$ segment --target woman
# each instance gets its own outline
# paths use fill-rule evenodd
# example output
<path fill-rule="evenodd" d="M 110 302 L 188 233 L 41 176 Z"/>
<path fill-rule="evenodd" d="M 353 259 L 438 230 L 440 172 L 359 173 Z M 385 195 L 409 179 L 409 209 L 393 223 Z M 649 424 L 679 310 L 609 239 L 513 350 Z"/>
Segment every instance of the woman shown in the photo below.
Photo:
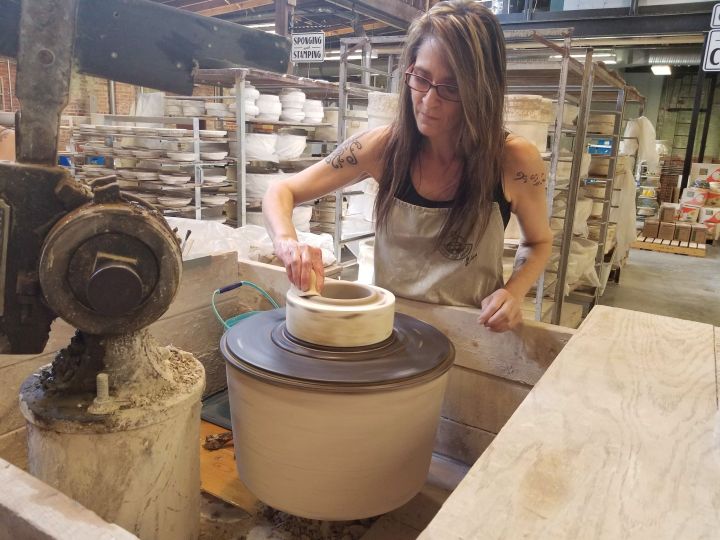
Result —
<path fill-rule="evenodd" d="M 503 128 L 503 107 L 505 87 L 505 51 L 502 31 L 492 12 L 471 0 L 450 0 L 436 5 L 412 23 L 401 62 L 406 69 L 398 119 L 390 126 L 369 131 L 345 141 L 327 159 L 272 187 L 263 200 L 264 216 L 278 256 L 284 264 L 290 281 L 303 290 L 309 289 L 313 270 L 321 288 L 324 274 L 319 250 L 299 243 L 291 221 L 292 207 L 347 185 L 366 173 L 379 181 L 376 203 L 375 283 L 401 297 L 441 304 L 481 307 L 478 322 L 496 332 L 513 328 L 521 322 L 521 302 L 544 268 L 551 251 L 552 238 L 546 213 L 545 168 L 537 149 L 525 139 L 507 134 Z M 512 276 L 504 285 L 502 272 L 503 232 L 511 211 L 517 216 L 523 235 Z"/>

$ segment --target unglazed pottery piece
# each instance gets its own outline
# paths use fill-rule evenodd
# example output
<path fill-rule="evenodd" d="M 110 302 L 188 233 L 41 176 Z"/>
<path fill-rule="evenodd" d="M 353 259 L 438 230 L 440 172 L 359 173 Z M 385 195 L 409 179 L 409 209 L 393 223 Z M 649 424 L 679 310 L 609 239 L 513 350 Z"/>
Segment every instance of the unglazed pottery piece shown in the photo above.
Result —
<path fill-rule="evenodd" d="M 322 296 L 301 297 L 292 287 L 286 295 L 287 328 L 292 335 L 304 341 L 321 345 L 340 347 L 356 347 L 375 344 L 387 339 L 392 332 L 395 298 L 389 291 L 374 286 L 339 280 L 328 280 L 324 285 Z"/>

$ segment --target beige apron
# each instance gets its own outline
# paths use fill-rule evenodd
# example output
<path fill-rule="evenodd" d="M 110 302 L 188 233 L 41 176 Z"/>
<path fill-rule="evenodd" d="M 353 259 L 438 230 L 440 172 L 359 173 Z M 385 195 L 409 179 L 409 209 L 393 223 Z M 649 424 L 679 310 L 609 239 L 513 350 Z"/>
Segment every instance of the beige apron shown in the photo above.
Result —
<path fill-rule="evenodd" d="M 475 240 L 480 233 L 476 224 L 468 238 L 456 234 L 443 244 L 440 248 L 436 247 L 436 238 L 443 224 L 449 208 L 428 208 L 414 205 L 394 198 L 386 230 L 377 229 L 375 242 L 374 265 L 375 284 L 389 290 L 400 297 L 437 304 L 479 307 L 483 299 L 496 290 L 503 287 L 502 259 L 504 247 L 504 228 L 499 205 L 493 201 L 489 222 L 486 229 L 476 246 Z"/>

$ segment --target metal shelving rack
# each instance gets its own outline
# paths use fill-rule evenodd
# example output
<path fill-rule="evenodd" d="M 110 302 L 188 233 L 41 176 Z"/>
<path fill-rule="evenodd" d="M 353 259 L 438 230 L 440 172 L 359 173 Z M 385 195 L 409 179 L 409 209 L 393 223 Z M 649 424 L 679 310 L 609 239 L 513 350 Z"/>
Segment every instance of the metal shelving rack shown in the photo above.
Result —
<path fill-rule="evenodd" d="M 271 122 L 260 120 L 245 120 L 245 81 L 251 82 L 261 93 L 275 93 L 287 88 L 302 90 L 309 98 L 322 100 L 326 102 L 338 100 L 341 90 L 337 83 L 296 76 L 291 74 L 282 74 L 251 68 L 228 68 L 226 69 L 199 69 L 195 75 L 195 82 L 227 88 L 234 88 L 236 105 L 235 124 L 235 135 L 237 143 L 237 151 L 234 157 L 238 162 L 237 179 L 237 225 L 242 226 L 246 224 L 247 213 L 246 182 L 246 160 L 245 136 L 248 131 L 248 126 L 257 125 L 308 128 L 313 128 L 329 125 L 325 124 L 294 123 L 281 121 Z M 361 92 L 351 90 L 352 95 L 357 95 Z"/>
<path fill-rule="evenodd" d="M 535 320 L 542 320 L 545 315 L 544 303 L 547 297 L 552 298 L 551 322 L 559 325 L 562 312 L 568 261 L 573 233 L 575 208 L 580 186 L 580 172 L 587 122 L 589 114 L 588 96 L 592 83 L 592 49 L 583 50 L 585 58 L 583 63 L 572 57 L 579 52 L 571 48 L 570 29 L 550 29 L 540 32 L 505 32 L 508 48 L 507 81 L 509 94 L 535 94 L 557 100 L 556 121 L 549 131 L 551 141 L 549 153 L 542 157 L 550 163 L 547 185 L 547 205 L 549 217 L 563 221 L 559 235 L 554 235 L 552 255 L 545 272 L 540 276 L 535 289 Z M 558 162 L 571 162 L 571 170 L 567 187 L 557 187 Z M 578 106 L 578 117 L 574 126 L 563 124 L 564 108 L 567 103 Z M 567 194 L 565 211 L 559 214 L 554 212 L 555 200 L 563 192 Z M 563 139 L 568 139 L 572 149 L 569 156 L 562 156 L 561 151 Z M 553 39 L 562 39 L 562 45 L 548 40 Z"/>
<path fill-rule="evenodd" d="M 614 195 L 621 190 L 615 184 L 620 143 L 623 138 L 624 125 L 627 120 L 628 105 L 632 103 L 639 105 L 639 115 L 643 112 L 645 98 L 633 87 L 627 85 L 623 79 L 611 72 L 603 64 L 593 63 L 591 67 L 593 82 L 590 86 L 589 100 L 592 107 L 610 105 L 610 108 L 591 108 L 590 113 L 611 114 L 615 117 L 612 134 L 596 133 L 586 133 L 586 141 L 594 138 L 611 139 L 611 153 L 600 158 L 609 159 L 608 170 L 606 177 L 591 175 L 592 180 L 605 184 L 605 193 L 602 199 L 603 209 L 600 218 L 588 220 L 588 224 L 599 226 L 599 237 L 594 266 L 601 284 L 600 287 L 584 288 L 573 291 L 571 298 L 576 301 L 593 305 L 597 303 L 604 289 L 611 271 L 614 255 L 614 247 L 606 253 L 609 226 L 615 222 L 611 221 L 612 210 L 618 208 L 613 202 Z"/>
<path fill-rule="evenodd" d="M 551 323 L 560 324 L 563 306 L 568 298 L 583 303 L 596 301 L 601 289 L 596 288 L 588 295 L 576 290 L 567 298 L 564 293 L 567 277 L 567 270 L 573 236 L 575 209 L 581 186 L 580 169 L 588 138 L 598 135 L 586 132 L 591 112 L 612 113 L 616 116 L 612 137 L 614 142 L 605 194 L 602 198 L 603 208 L 602 216 L 596 220 L 587 220 L 590 225 L 597 224 L 600 228 L 595 266 L 601 278 L 607 279 L 608 271 L 604 250 L 612 207 L 613 183 L 619 141 L 621 137 L 626 103 L 631 102 L 641 103 L 644 99 L 634 88 L 627 86 L 623 80 L 606 69 L 602 63 L 593 62 L 593 48 L 572 48 L 569 29 L 557 29 L 536 33 L 519 32 L 514 42 L 512 32 L 505 33 L 508 40 L 508 93 L 529 93 L 557 99 L 558 111 L 555 124 L 550 130 L 551 144 L 549 155 L 544 157 L 551 162 L 547 191 L 548 212 L 551 218 L 564 220 L 561 235 L 553 241 L 554 250 L 549 266 L 557 264 L 557 271 L 549 267 L 538 281 L 535 294 L 535 318 L 540 321 L 544 314 L 543 304 L 546 297 L 552 298 Z M 558 161 L 572 161 L 568 187 L 556 187 Z M 576 126 L 562 125 L 562 109 L 567 102 L 579 106 Z M 553 202 L 561 191 L 567 191 L 567 204 L 563 215 L 553 214 Z M 570 159 L 562 156 L 560 151 L 562 138 L 568 138 L 572 147 Z M 611 103 L 615 106 L 612 111 L 594 110 L 592 104 Z M 545 45 L 545 49 L 528 49 L 528 38 Z M 562 37 L 562 45 L 547 40 Z M 549 58 L 548 49 L 554 50 L 553 58 Z M 554 285 L 554 292 L 549 293 Z"/>
<path fill-rule="evenodd" d="M 338 106 L 338 130 L 337 139 L 339 144 L 346 139 L 346 123 L 350 97 L 366 101 L 370 92 L 388 92 L 397 91 L 399 80 L 399 75 L 396 71 L 400 52 L 405 39 L 405 36 L 385 36 L 381 37 L 346 38 L 340 39 L 339 93 Z M 343 197 L 358 195 L 359 193 L 342 189 L 335 192 L 335 226 L 334 237 L 336 253 L 340 253 L 341 248 L 346 243 L 372 237 L 375 235 L 374 224 L 369 223 L 370 230 L 348 236 L 343 236 L 342 209 Z M 395 50 L 388 55 L 387 66 L 386 70 L 374 69 L 371 65 L 372 55 L 378 47 Z M 361 49 L 361 59 L 359 64 L 350 62 L 349 55 L 357 49 Z M 360 73 L 361 83 L 356 83 L 348 80 L 350 72 Z M 385 83 L 384 85 L 372 85 L 370 80 L 374 77 Z"/>
<path fill-rule="evenodd" d="M 194 161 L 190 162 L 178 162 L 164 158 L 135 158 L 154 164 L 153 170 L 161 174 L 166 168 L 193 169 L 194 182 L 192 186 L 164 186 L 154 185 L 147 187 L 139 185 L 136 191 L 169 196 L 192 190 L 195 219 L 203 219 L 202 188 L 209 188 L 213 191 L 219 190 L 218 186 L 208 186 L 203 184 L 204 170 L 209 167 L 224 167 L 227 163 L 227 159 L 210 162 L 201 160 L 200 153 L 201 132 L 200 121 L 204 119 L 218 119 L 214 117 L 197 117 L 141 116 L 104 114 L 97 116 L 105 122 L 89 132 L 84 132 L 82 124 L 73 128 L 73 139 L 77 142 L 83 142 L 87 139 L 110 139 L 114 141 L 118 139 L 129 138 L 151 140 L 162 140 L 189 143 L 193 144 Z M 117 127 L 113 129 L 117 123 L 148 124 L 157 124 L 181 126 L 191 125 L 193 128 L 180 128 L 185 134 L 181 135 L 151 134 L 144 134 Z M 100 155 L 106 158 L 111 156 L 120 157 L 112 146 L 105 152 L 82 152 L 81 155 Z M 208 138 L 202 141 L 226 145 L 227 139 L 223 137 Z M 171 209 L 163 209 L 164 215 L 176 215 L 179 211 Z"/>

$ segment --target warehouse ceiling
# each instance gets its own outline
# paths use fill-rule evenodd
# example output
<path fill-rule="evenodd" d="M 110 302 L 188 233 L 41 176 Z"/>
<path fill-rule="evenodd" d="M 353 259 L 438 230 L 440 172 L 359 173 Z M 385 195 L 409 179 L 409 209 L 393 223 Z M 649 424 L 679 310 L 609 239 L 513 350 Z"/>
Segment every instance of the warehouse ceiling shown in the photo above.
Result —
<path fill-rule="evenodd" d="M 663 58 L 678 65 L 698 65 L 701 53 L 704 31 L 708 30 L 713 2 L 700 2 L 689 4 L 638 7 L 638 2 L 633 2 L 630 8 L 580 10 L 555 12 L 539 11 L 499 14 L 499 18 L 505 30 L 530 30 L 548 28 L 573 28 L 573 44 L 598 48 L 605 53 L 611 50 L 614 55 L 605 57 L 618 68 L 648 66 Z M 290 24 L 292 32 L 325 31 L 327 51 L 339 49 L 339 40 L 344 37 L 404 35 L 410 22 L 436 0 L 294 0 L 295 5 L 291 10 Z M 166 5 L 272 32 L 275 28 L 276 0 L 153 0 Z"/>
<path fill-rule="evenodd" d="M 401 35 L 405 33 L 411 20 L 419 15 L 425 7 L 425 0 L 296 0 L 290 19 L 291 30 L 295 32 L 324 31 L 326 36 L 326 48 L 339 48 L 339 38 L 366 35 L 370 36 Z M 275 0 L 245 0 L 237 2 L 226 0 L 154 0 L 166 5 L 250 26 L 271 32 L 275 25 Z"/>

